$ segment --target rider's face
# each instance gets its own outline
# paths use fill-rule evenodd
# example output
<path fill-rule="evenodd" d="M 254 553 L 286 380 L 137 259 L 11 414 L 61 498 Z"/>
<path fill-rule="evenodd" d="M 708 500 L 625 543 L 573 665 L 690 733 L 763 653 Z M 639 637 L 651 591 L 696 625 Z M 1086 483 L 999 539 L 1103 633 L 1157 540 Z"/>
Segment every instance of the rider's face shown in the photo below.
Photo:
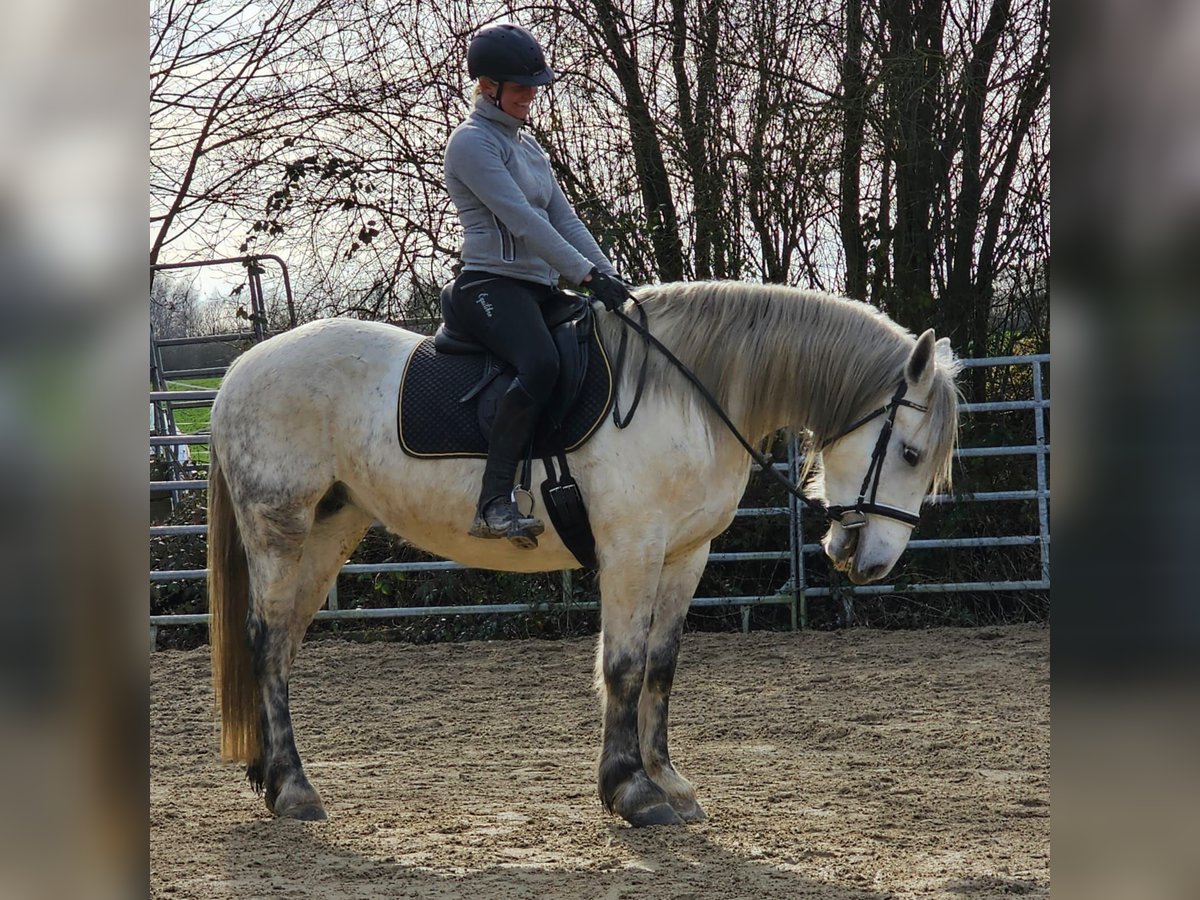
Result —
<path fill-rule="evenodd" d="M 510 82 L 505 83 L 501 92 L 499 86 L 488 79 L 480 79 L 480 85 L 485 94 L 495 100 L 498 91 L 500 95 L 499 105 L 502 111 L 518 119 L 525 120 L 529 117 L 531 105 L 538 92 L 538 87 L 522 85 Z"/>

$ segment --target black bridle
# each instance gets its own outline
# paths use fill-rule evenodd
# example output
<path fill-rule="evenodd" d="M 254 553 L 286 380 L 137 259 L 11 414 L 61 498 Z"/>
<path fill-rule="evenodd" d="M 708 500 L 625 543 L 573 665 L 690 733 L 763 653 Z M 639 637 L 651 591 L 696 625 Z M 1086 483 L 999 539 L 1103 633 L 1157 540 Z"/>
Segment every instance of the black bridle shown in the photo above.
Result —
<path fill-rule="evenodd" d="M 821 445 L 822 450 L 883 414 L 887 419 L 877 441 L 856 502 L 851 506 L 836 505 L 829 506 L 804 494 L 803 489 L 778 473 L 772 461 L 754 447 L 739 431 L 716 399 L 700 381 L 698 377 L 649 331 L 645 312 L 638 300 L 632 298 L 643 322 L 637 323 L 619 308 L 611 310 L 622 322 L 665 356 L 698 391 L 755 462 L 791 494 L 829 522 L 837 522 L 849 531 L 866 525 L 865 514 L 871 514 L 892 519 L 914 527 L 920 522 L 918 515 L 876 501 L 882 469 L 898 409 L 904 406 L 924 412 L 929 408 L 905 399 L 908 384 L 902 376 L 895 392 L 888 402 L 853 423 L 847 428 Z M 644 358 L 633 404 L 623 420 L 614 394 L 614 420 L 619 428 L 627 427 L 640 399 L 646 373 Z M 616 370 L 621 370 L 625 354 L 625 336 L 623 332 Z M 847 521 L 852 514 L 858 517 Z"/>
<path fill-rule="evenodd" d="M 878 503 L 876 499 L 883 466 L 898 410 L 902 405 L 926 413 L 928 407 L 906 400 L 907 382 L 902 379 L 889 402 L 856 421 L 838 435 L 826 441 L 822 446 L 821 450 L 882 415 L 887 416 L 872 453 L 871 459 L 856 502 L 851 506 L 834 505 L 826 508 L 826 516 L 831 521 L 837 521 L 846 529 L 860 528 L 866 523 L 865 514 L 873 514 L 893 519 L 913 527 L 919 523 L 919 516 L 896 507 Z M 853 513 L 857 514 L 857 518 L 847 522 L 846 517 Z"/>

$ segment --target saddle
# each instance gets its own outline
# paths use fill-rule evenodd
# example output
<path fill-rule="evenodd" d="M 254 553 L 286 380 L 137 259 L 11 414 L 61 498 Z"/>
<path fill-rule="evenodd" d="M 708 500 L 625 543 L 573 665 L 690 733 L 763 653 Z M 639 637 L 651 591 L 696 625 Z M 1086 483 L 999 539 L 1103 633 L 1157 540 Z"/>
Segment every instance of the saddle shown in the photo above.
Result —
<path fill-rule="evenodd" d="M 497 404 L 515 377 L 515 370 L 468 337 L 441 326 L 433 337 L 425 339 L 413 350 L 402 378 L 398 409 L 398 425 L 401 447 L 406 454 L 417 458 L 486 458 L 491 427 Z M 550 313 L 547 322 L 559 354 L 559 376 L 533 440 L 533 456 L 540 458 L 560 452 L 570 452 L 582 446 L 599 427 L 613 402 L 613 378 L 608 357 L 595 332 L 591 305 L 579 295 L 562 291 L 563 299 Z"/>
<path fill-rule="evenodd" d="M 559 354 L 559 377 L 534 436 L 530 456 L 542 459 L 548 475 L 540 490 L 548 513 L 564 542 L 584 567 L 596 567 L 594 542 L 579 488 L 568 468 L 566 454 L 581 447 L 599 428 L 614 403 L 614 386 L 611 362 L 595 331 L 591 305 L 580 295 L 561 291 L 557 302 L 545 318 Z M 402 377 L 397 410 L 399 440 L 404 453 L 415 458 L 487 458 L 489 434 L 498 402 L 510 386 L 516 371 L 470 338 L 452 331 L 443 324 L 433 337 L 421 341 L 411 354 Z"/>
<path fill-rule="evenodd" d="M 594 315 L 588 300 L 574 292 L 558 290 L 545 313 L 545 320 L 558 354 L 559 374 L 553 391 L 542 414 L 542 423 L 553 432 L 561 431 L 574 404 L 579 398 L 587 372 L 594 329 Z M 444 322 L 434 335 L 434 349 L 441 354 L 473 356 L 483 354 L 485 359 L 483 372 L 479 382 L 460 399 L 463 404 L 478 396 L 478 423 L 485 438 L 489 437 L 497 405 L 510 386 L 515 374 L 514 369 L 471 338 L 454 331 Z M 452 283 L 443 288 L 443 294 L 453 289 Z M 541 436 L 551 439 L 544 429 Z M 602 418 L 606 410 L 601 410 L 598 415 Z"/>

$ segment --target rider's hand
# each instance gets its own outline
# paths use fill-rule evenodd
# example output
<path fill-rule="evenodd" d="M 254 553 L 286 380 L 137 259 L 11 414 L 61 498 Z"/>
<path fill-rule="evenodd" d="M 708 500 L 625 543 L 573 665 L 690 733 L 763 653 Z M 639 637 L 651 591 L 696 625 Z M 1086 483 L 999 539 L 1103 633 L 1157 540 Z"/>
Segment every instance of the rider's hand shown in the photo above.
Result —
<path fill-rule="evenodd" d="M 611 311 L 620 307 L 632 296 L 624 282 L 618 278 L 601 272 L 597 269 L 593 268 L 584 283 L 590 290 L 593 296 L 602 302 L 606 309 Z"/>

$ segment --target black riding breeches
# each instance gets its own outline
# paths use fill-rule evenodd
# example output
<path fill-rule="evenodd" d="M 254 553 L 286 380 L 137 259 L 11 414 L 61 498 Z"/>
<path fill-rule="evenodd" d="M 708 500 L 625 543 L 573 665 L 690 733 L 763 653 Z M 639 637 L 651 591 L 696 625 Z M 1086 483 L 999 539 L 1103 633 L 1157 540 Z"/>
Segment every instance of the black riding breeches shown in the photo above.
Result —
<path fill-rule="evenodd" d="M 550 286 L 482 272 L 470 271 L 459 275 L 442 309 L 444 319 L 450 330 L 470 336 L 498 357 L 516 368 L 518 380 L 528 394 L 541 406 L 548 400 L 556 383 L 559 366 L 558 353 L 543 316 L 543 306 L 553 299 L 555 292 Z"/>

